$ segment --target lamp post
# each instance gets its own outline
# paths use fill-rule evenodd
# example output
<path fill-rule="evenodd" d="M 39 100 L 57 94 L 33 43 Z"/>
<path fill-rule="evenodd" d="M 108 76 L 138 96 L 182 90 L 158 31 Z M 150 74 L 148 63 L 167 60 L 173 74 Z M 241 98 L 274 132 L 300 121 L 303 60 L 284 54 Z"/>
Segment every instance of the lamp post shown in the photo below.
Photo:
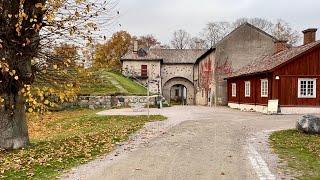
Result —
<path fill-rule="evenodd" d="M 150 102 L 150 98 L 149 95 L 150 97 L 149 88 L 149 80 L 147 80 L 147 105 L 148 117 L 149 120 L 150 116 L 150 104 L 149 106 Z"/>
<path fill-rule="evenodd" d="M 161 109 L 162 109 L 163 104 L 162 106 L 161 90 L 161 76 L 159 75 L 157 75 L 156 79 L 157 79 L 158 93 L 158 101 L 159 105 L 158 108 Z"/>

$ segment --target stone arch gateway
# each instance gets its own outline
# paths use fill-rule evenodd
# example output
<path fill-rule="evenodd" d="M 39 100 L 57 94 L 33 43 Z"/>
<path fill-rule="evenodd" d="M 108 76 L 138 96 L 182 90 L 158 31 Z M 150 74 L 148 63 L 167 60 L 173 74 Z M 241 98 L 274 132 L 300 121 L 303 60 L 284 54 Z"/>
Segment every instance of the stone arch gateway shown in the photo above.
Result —
<path fill-rule="evenodd" d="M 193 83 L 189 80 L 185 78 L 181 77 L 175 77 L 167 81 L 163 84 L 162 93 L 165 99 L 169 101 L 172 97 L 172 89 L 174 86 L 181 85 L 185 87 L 186 89 L 186 104 L 189 105 L 194 105 L 195 103 L 195 89 Z"/>

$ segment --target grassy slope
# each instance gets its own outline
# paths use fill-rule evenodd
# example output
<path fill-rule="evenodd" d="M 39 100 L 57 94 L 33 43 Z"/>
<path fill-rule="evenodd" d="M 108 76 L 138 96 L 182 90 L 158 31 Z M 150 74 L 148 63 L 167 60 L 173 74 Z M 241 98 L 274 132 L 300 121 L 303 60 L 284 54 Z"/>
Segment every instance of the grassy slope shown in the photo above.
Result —
<path fill-rule="evenodd" d="M 86 162 L 95 158 L 96 156 L 110 152 L 113 148 L 116 142 L 123 141 L 127 139 L 130 134 L 138 130 L 147 122 L 166 119 L 162 116 L 153 116 L 149 119 L 145 116 L 128 117 L 122 116 L 101 116 L 95 115 L 96 111 L 90 110 L 75 110 L 68 111 L 49 113 L 45 115 L 41 116 L 30 115 L 28 123 L 31 140 L 32 145 L 24 150 L 18 150 L 10 152 L 0 151 L 0 178 L 9 179 L 53 179 L 65 171 L 73 167 Z"/>
<path fill-rule="evenodd" d="M 298 179 L 309 179 L 307 180 L 316 179 L 320 179 L 320 135 L 307 135 L 299 132 L 295 130 L 288 130 L 286 131 L 281 131 L 273 133 L 270 138 L 270 142 L 272 147 L 277 154 L 279 154 L 279 157 L 284 160 L 288 163 L 289 170 L 296 172 L 301 175 Z"/>
<path fill-rule="evenodd" d="M 101 95 L 110 95 L 114 94 L 129 95 L 146 95 L 148 90 L 135 82 L 125 77 L 121 74 L 119 73 L 101 69 L 102 70 L 96 71 L 94 72 L 92 76 L 83 83 L 81 85 L 81 89 L 80 94 Z M 117 87 L 112 83 L 110 79 L 114 80 L 120 86 L 126 91 L 123 91 Z"/>
<path fill-rule="evenodd" d="M 106 72 L 107 76 L 108 75 L 119 83 L 123 88 L 127 90 L 129 94 L 144 95 L 148 94 L 147 93 L 147 89 L 138 84 L 127 78 L 121 74 L 116 72 Z"/>

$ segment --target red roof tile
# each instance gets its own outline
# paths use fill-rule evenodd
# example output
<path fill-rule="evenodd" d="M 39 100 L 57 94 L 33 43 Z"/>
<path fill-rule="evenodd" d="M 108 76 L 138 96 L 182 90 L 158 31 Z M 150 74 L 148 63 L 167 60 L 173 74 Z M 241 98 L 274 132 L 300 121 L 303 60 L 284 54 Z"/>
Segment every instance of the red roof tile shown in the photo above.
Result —
<path fill-rule="evenodd" d="M 320 45 L 320 41 L 318 41 L 305 45 L 297 47 L 293 47 L 289 49 L 285 50 L 273 55 L 267 55 L 259 58 L 253 61 L 248 65 L 233 73 L 227 78 L 229 78 L 241 76 L 245 76 L 247 75 L 254 74 L 262 72 L 266 72 L 271 70 L 292 59 L 300 55 L 317 46 Z"/>

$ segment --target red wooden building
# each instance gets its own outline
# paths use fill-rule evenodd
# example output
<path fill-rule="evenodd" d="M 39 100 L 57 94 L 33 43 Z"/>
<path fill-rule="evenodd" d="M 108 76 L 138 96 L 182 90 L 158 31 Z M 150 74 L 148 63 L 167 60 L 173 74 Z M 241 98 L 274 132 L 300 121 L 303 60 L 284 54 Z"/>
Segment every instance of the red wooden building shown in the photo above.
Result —
<path fill-rule="evenodd" d="M 269 100 L 278 100 L 279 107 L 279 111 L 284 114 L 291 113 L 320 113 L 320 41 L 316 41 L 316 33 L 317 29 L 309 29 L 304 31 L 304 45 L 297 47 L 290 47 L 284 42 L 279 41 L 275 43 L 275 54 L 266 56 L 258 59 L 247 66 L 234 73 L 229 77 L 227 78 L 228 90 L 228 103 L 230 107 L 246 110 L 253 110 L 261 112 L 268 112 L 268 104 Z"/>

